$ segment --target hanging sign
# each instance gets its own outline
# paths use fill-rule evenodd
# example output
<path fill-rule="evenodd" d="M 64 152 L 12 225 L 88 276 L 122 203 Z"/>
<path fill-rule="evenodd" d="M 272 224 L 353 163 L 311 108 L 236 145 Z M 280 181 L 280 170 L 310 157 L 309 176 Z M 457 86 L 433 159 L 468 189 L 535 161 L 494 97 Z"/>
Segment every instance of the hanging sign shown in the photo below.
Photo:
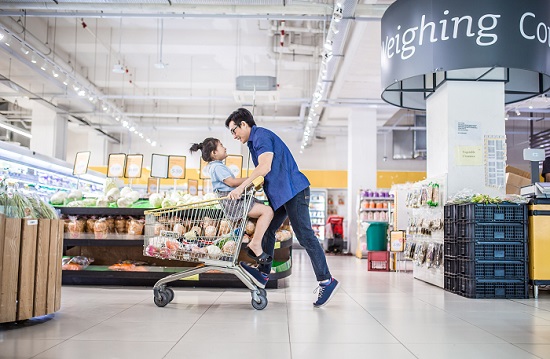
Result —
<path fill-rule="evenodd" d="M 235 178 L 241 178 L 242 176 L 243 156 L 241 155 L 228 155 L 225 160 L 225 164 L 230 170 L 233 174 Z"/>
<path fill-rule="evenodd" d="M 125 171 L 125 177 L 128 178 L 139 178 L 141 177 L 143 161 L 143 155 L 139 154 L 135 154 L 131 155 L 127 155 Z"/>
<path fill-rule="evenodd" d="M 152 154 L 151 165 L 151 171 L 150 176 L 156 178 L 168 178 L 168 164 L 169 156 L 165 155 L 157 154 Z"/>
<path fill-rule="evenodd" d="M 86 173 L 87 172 L 91 153 L 90 151 L 87 151 L 83 152 L 77 152 L 74 163 L 73 170 L 73 175 L 82 175 Z"/>
<path fill-rule="evenodd" d="M 108 160 L 108 166 L 107 177 L 113 178 L 122 177 L 123 177 L 124 173 L 125 166 L 126 160 L 126 154 L 110 154 Z"/>
<path fill-rule="evenodd" d="M 184 179 L 186 176 L 186 156 L 174 156 L 170 155 L 168 159 L 168 177 L 172 179 Z"/>
<path fill-rule="evenodd" d="M 381 21 L 381 60 L 383 99 L 398 106 L 410 108 L 425 108 L 425 99 L 446 79 L 478 81 L 500 81 L 505 83 L 506 94 L 505 103 L 512 103 L 549 90 L 550 83 L 550 0 L 511 1 L 497 0 L 414 0 L 396 0 L 385 12 Z"/>

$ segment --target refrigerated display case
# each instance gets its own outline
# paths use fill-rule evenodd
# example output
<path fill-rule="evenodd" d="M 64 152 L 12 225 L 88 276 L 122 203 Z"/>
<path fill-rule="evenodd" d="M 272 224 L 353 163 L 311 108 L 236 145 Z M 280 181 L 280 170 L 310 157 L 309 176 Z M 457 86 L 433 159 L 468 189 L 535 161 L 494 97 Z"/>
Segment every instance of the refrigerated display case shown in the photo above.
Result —
<path fill-rule="evenodd" d="M 322 244 L 325 239 L 325 226 L 327 218 L 327 189 L 311 189 L 310 194 L 310 205 L 309 209 L 312 227 L 314 231 L 316 236 Z"/>
<path fill-rule="evenodd" d="M 70 191 L 78 188 L 82 190 L 85 197 L 95 197 L 102 193 L 104 183 L 105 179 L 105 175 L 95 171 L 91 171 L 81 176 L 73 176 L 73 165 L 64 161 L 35 153 L 34 151 L 22 147 L 0 142 L 0 180 L 5 178 L 18 184 L 19 188 L 30 192 L 34 192 L 45 199 L 49 199 L 51 195 L 59 191 Z"/>

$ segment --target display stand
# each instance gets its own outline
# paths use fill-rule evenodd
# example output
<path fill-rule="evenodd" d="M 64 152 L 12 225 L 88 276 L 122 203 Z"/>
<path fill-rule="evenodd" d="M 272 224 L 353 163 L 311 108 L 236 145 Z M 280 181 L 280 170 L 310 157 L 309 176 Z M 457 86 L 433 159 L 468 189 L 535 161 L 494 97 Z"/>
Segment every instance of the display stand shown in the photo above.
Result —
<path fill-rule="evenodd" d="M 356 258 L 367 258 L 366 232 L 370 223 L 375 222 L 388 222 L 391 230 L 392 224 L 391 220 L 393 210 L 394 198 L 390 196 L 389 191 L 385 190 L 378 190 L 374 191 L 368 190 L 359 190 L 358 197 L 358 201 L 359 207 L 357 211 L 357 239 Z"/>
<path fill-rule="evenodd" d="M 443 199 L 446 198 L 446 178 L 442 176 L 437 178 L 429 179 L 413 184 L 408 191 L 406 200 L 406 205 L 410 211 L 409 224 L 407 230 L 407 243 L 405 252 L 407 257 L 413 260 L 413 277 L 443 288 L 444 286 L 444 270 L 443 261 L 444 241 L 443 220 L 444 216 L 443 211 Z"/>

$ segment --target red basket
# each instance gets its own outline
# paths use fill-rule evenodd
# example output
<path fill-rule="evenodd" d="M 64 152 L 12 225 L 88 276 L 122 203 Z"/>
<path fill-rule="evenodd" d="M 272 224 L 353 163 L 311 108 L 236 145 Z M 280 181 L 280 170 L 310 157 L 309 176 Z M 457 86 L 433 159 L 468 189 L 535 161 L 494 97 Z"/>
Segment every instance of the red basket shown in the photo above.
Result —
<path fill-rule="evenodd" d="M 368 271 L 389 271 L 390 265 L 389 261 L 390 259 L 390 251 L 369 251 L 367 254 L 368 267 Z"/>

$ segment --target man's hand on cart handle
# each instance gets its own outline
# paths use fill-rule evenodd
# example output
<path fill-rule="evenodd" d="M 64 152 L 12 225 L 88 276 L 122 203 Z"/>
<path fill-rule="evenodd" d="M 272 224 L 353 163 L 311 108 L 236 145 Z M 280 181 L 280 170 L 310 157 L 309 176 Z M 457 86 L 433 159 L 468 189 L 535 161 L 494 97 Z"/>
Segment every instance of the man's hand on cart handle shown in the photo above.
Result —
<path fill-rule="evenodd" d="M 229 193 L 228 197 L 231 199 L 237 199 L 241 198 L 241 197 L 243 193 L 243 189 L 239 186 L 240 187 L 237 187 Z"/>
<path fill-rule="evenodd" d="M 255 190 L 259 190 L 263 184 L 264 180 L 264 176 L 258 176 L 247 185 L 246 186 L 247 189 L 252 187 Z M 243 185 L 236 187 L 234 190 L 229 193 L 228 197 L 231 199 L 239 199 L 243 194 L 244 190 L 241 186 Z"/>

